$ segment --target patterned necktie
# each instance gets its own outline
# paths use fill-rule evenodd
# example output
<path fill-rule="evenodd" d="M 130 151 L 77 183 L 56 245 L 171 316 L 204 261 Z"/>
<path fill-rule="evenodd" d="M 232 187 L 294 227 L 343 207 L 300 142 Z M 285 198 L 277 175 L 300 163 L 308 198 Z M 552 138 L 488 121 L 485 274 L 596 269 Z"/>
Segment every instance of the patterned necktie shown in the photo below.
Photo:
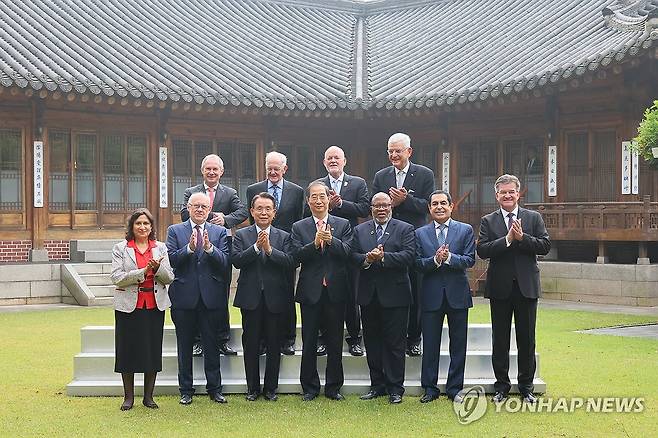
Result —
<path fill-rule="evenodd" d="M 437 235 L 437 239 L 440 247 L 441 246 L 444 245 L 445 241 L 444 230 L 446 226 L 445 224 L 440 224 L 438 225 L 440 226 L 436 227 L 438 231 Z"/>
<path fill-rule="evenodd" d="M 401 170 L 397 172 L 396 181 L 397 188 L 399 189 L 403 187 L 405 172 L 402 170 Z"/>
<path fill-rule="evenodd" d="M 272 188 L 272 196 L 274 197 L 275 201 L 275 206 L 277 210 L 279 207 L 279 202 L 280 200 L 278 191 L 278 187 L 277 185 L 273 185 Z"/>
<path fill-rule="evenodd" d="M 203 238 L 201 233 L 201 229 L 200 225 L 196 225 L 195 228 L 196 240 L 196 244 L 195 253 L 197 257 L 201 255 L 202 254 L 203 242 Z"/>
<path fill-rule="evenodd" d="M 378 224 L 376 228 L 376 230 L 377 242 L 378 242 L 382 239 L 383 235 L 383 228 L 381 224 Z"/>
<path fill-rule="evenodd" d="M 514 219 L 514 214 L 510 212 L 507 216 L 508 218 L 508 220 L 507 227 L 509 231 L 512 227 Z"/>
<path fill-rule="evenodd" d="M 335 194 L 340 194 L 340 181 L 336 180 L 333 180 L 332 183 L 332 188 Z"/>
<path fill-rule="evenodd" d="M 207 189 L 210 202 L 210 208 L 212 211 L 212 208 L 214 204 L 215 192 L 215 188 L 209 187 Z"/>

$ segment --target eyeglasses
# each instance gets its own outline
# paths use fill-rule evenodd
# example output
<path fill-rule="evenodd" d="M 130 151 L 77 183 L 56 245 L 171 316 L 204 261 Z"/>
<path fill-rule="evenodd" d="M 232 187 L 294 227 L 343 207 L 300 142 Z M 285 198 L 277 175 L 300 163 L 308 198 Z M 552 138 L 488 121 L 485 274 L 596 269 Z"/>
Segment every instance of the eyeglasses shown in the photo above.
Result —
<path fill-rule="evenodd" d="M 370 206 L 373 208 L 371 209 L 378 210 L 385 210 L 391 207 L 392 204 L 374 204 Z"/>
<path fill-rule="evenodd" d="M 266 206 L 268 207 L 255 207 L 254 210 L 259 213 L 264 211 L 269 213 L 275 210 L 274 209 L 274 208 L 270 206 Z"/>
<path fill-rule="evenodd" d="M 498 194 L 503 195 L 513 195 L 517 193 L 519 191 L 515 190 L 507 190 L 505 191 L 501 191 L 497 192 Z"/>
<path fill-rule="evenodd" d="M 190 208 L 194 210 L 207 210 L 210 208 L 209 205 L 201 204 L 188 204 L 188 208 Z"/>
<path fill-rule="evenodd" d="M 388 149 L 387 151 L 388 155 L 392 155 L 396 154 L 399 155 L 401 154 L 409 148 L 404 148 L 402 149 Z"/>

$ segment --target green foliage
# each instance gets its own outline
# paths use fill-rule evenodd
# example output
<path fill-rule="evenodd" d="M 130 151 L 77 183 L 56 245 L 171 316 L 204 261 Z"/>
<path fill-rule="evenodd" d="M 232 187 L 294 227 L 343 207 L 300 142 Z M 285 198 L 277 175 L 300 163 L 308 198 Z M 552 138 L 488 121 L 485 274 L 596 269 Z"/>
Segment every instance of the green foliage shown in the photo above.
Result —
<path fill-rule="evenodd" d="M 634 146 L 642 157 L 653 164 L 658 164 L 658 159 L 654 158 L 652 152 L 652 148 L 658 147 L 658 100 L 655 100 L 652 106 L 645 110 L 643 119 L 640 123 L 638 129 L 638 135 L 633 139 L 636 144 Z"/>
<path fill-rule="evenodd" d="M 320 396 L 315 402 L 303 403 L 298 395 L 283 395 L 278 402 L 246 402 L 242 395 L 228 395 L 229 404 L 220 406 L 199 395 L 190 407 L 181 407 L 175 395 L 155 395 L 160 409 L 154 412 L 141 406 L 139 398 L 132 411 L 120 412 L 120 397 L 67 397 L 64 389 L 73 377 L 73 358 L 80 350 L 80 328 L 86 325 L 108 325 L 113 323 L 113 310 L 109 308 L 76 308 L 61 310 L 0 313 L 1 352 L 0 369 L 3 402 L 0 406 L 0 436 L 13 437 L 33 436 L 110 437 L 146 436 L 309 437 L 339 437 L 512 436 L 558 436 L 562 437 L 622 436 L 645 437 L 655 435 L 658 422 L 658 382 L 656 371 L 658 360 L 658 340 L 584 334 L 576 331 L 588 328 L 656 321 L 655 317 L 546 309 L 540 306 L 537 321 L 537 350 L 540 355 L 540 374 L 549 387 L 545 397 L 645 397 L 644 413 L 588 413 L 582 410 L 572 413 L 495 412 L 493 404 L 489 402 L 485 417 L 465 427 L 458 423 L 451 404 L 445 397 L 427 405 L 419 404 L 418 397 L 406 396 L 400 406 L 390 406 L 385 397 L 369 402 L 359 400 L 357 395 L 348 395 L 345 402 L 332 402 Z M 469 323 L 489 323 L 489 309 L 487 304 L 477 304 L 469 313 Z M 237 324 L 239 313 L 232 309 L 232 323 Z M 166 324 L 171 324 L 168 311 Z"/>

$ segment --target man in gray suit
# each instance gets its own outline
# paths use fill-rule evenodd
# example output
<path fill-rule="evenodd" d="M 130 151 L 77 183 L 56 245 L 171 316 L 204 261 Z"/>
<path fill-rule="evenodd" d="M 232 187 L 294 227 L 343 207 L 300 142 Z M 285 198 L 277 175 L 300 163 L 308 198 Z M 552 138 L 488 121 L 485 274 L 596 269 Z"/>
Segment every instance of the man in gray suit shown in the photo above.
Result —
<path fill-rule="evenodd" d="M 190 216 L 187 205 L 191 195 L 200 192 L 206 194 L 210 199 L 211 209 L 207 222 L 225 227 L 227 231 L 228 248 L 231 248 L 231 229 L 241 223 L 247 218 L 247 214 L 239 198 L 236 189 L 220 184 L 220 179 L 224 172 L 224 163 L 218 155 L 210 154 L 203 158 L 201 165 L 201 171 L 204 181 L 203 183 L 187 188 L 184 193 L 183 206 L 181 210 L 181 222 L 188 221 Z M 220 326 L 219 339 L 219 350 L 222 355 L 234 355 L 238 353 L 228 345 L 230 334 L 229 312 L 227 310 L 225 319 Z M 227 297 L 230 289 L 232 268 L 229 262 L 227 268 L 226 277 L 226 291 Z M 202 354 L 201 344 L 197 342 L 194 347 L 194 355 Z"/>

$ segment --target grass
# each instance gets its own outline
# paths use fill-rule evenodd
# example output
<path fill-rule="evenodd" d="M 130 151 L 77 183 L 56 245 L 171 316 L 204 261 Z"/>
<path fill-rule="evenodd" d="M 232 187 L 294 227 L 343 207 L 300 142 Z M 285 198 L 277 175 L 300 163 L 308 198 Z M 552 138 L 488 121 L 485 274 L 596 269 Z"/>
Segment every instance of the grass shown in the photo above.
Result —
<path fill-rule="evenodd" d="M 407 396 L 401 406 L 389 406 L 384 397 L 367 403 L 350 394 L 343 403 L 331 402 L 321 397 L 313 402 L 303 404 L 297 395 L 282 396 L 276 404 L 263 401 L 248 403 L 239 395 L 229 395 L 229 405 L 218 406 L 199 396 L 190 407 L 180 407 L 176 396 L 156 396 L 160 409 L 154 412 L 139 405 L 129 412 L 119 412 L 120 399 L 116 397 L 75 398 L 66 396 L 64 387 L 73 377 L 73 356 L 80 351 L 80 327 L 87 325 L 113 324 L 113 310 L 108 308 L 80 308 L 73 309 L 0 314 L 0 332 L 5 334 L 0 345 L 3 401 L 0 405 L 0 436 L 173 436 L 182 434 L 244 436 L 439 436 L 467 435 L 472 436 L 655 436 L 658 422 L 658 340 L 582 334 L 574 331 L 588 328 L 656 321 L 651 317 L 540 309 L 538 319 L 537 343 L 541 358 L 541 375 L 548 385 L 547 397 L 587 397 L 610 396 L 645 397 L 645 408 L 643 413 L 587 413 L 582 410 L 572 413 L 495 413 L 491 403 L 483 418 L 467 426 L 458 423 L 451 404 L 444 397 L 428 405 L 421 405 L 416 397 Z M 489 322 L 488 307 L 479 304 L 470 313 L 470 322 Z M 239 322 L 239 314 L 234 311 L 232 322 Z"/>

